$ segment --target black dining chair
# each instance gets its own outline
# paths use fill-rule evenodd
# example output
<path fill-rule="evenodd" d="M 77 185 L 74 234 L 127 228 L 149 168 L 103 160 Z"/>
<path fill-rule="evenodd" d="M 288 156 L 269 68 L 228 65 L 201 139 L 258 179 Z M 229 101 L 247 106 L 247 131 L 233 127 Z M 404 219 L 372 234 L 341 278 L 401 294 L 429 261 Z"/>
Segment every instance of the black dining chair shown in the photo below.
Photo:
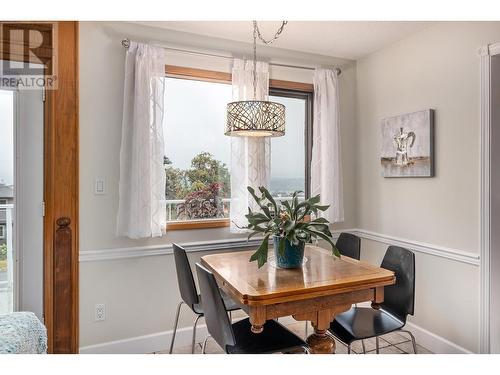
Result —
<path fill-rule="evenodd" d="M 204 316 L 204 307 L 201 299 L 196 287 L 193 275 L 185 249 L 179 245 L 173 243 L 173 250 L 177 276 L 179 289 L 182 301 L 178 304 L 176 313 L 174 326 L 169 353 L 172 353 L 177 330 L 180 311 L 183 304 L 186 304 L 197 316 L 193 324 L 192 343 L 192 353 L 194 353 L 197 323 L 200 318 Z M 240 308 L 230 297 L 222 293 L 226 309 L 229 313 Z"/>
<path fill-rule="evenodd" d="M 232 324 L 226 313 L 226 306 L 216 282 L 214 275 L 200 264 L 196 264 L 196 267 L 202 300 L 204 301 L 204 311 L 207 328 L 210 335 L 205 340 L 203 346 L 202 353 L 205 354 L 207 341 L 210 336 L 216 341 L 219 346 L 228 354 L 243 354 L 290 353 L 300 350 L 306 353 L 310 352 L 306 342 L 274 320 L 270 320 L 265 323 L 263 331 L 257 334 L 251 331 L 251 324 L 248 317 Z"/>
<path fill-rule="evenodd" d="M 338 339 L 347 345 L 349 354 L 351 350 L 351 344 L 355 341 L 376 337 L 376 353 L 379 353 L 379 336 L 396 331 L 404 332 L 410 335 L 415 355 L 417 353 L 416 342 L 412 333 L 404 329 L 408 314 L 414 315 L 415 283 L 415 258 L 414 253 L 404 248 L 391 245 L 387 250 L 380 267 L 390 270 L 395 272 L 396 281 L 394 285 L 386 286 L 384 292 L 384 302 L 378 305 L 372 304 L 372 308 L 353 307 L 348 311 L 337 316 L 330 326 L 330 332 Z"/>
<path fill-rule="evenodd" d="M 342 232 L 337 239 L 336 246 L 339 251 L 341 255 L 349 257 L 354 259 L 359 260 L 360 258 L 361 238 L 351 233 Z"/>

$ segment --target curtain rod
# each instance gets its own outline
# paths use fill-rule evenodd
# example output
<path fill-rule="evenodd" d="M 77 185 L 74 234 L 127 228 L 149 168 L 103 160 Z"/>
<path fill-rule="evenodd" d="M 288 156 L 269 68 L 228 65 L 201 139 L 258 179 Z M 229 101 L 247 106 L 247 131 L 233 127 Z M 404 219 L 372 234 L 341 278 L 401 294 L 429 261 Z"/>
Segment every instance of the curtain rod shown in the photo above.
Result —
<path fill-rule="evenodd" d="M 233 59 L 233 57 L 218 54 L 202 52 L 188 50 L 170 47 L 160 46 L 164 49 L 183 53 L 195 55 L 214 57 L 228 59 Z M 315 70 L 315 68 L 304 66 L 276 63 L 268 63 L 272 66 L 277 66 L 281 67 L 301 69 L 308 70 Z M 127 38 L 121 41 L 122 46 L 126 49 L 130 48 L 130 40 Z M 341 75 L 341 69 L 337 67 L 335 69 L 337 75 Z"/>

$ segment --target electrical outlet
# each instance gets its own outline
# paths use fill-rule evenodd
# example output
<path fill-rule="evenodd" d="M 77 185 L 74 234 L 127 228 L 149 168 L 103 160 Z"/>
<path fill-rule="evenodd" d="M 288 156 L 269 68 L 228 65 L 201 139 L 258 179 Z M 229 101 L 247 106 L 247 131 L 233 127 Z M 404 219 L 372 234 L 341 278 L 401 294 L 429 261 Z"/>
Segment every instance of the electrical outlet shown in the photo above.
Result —
<path fill-rule="evenodd" d="M 105 312 L 105 304 L 96 304 L 95 307 L 95 321 L 103 321 L 106 319 Z"/>

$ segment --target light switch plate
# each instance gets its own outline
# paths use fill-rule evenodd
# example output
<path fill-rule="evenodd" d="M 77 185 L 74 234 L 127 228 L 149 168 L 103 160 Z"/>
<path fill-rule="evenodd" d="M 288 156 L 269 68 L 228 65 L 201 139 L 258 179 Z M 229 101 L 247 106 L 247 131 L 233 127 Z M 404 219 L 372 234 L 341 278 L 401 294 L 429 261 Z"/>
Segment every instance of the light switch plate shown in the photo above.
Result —
<path fill-rule="evenodd" d="M 106 190 L 105 189 L 105 179 L 102 177 L 97 177 L 95 178 L 94 187 L 94 194 L 99 195 L 104 195 Z"/>

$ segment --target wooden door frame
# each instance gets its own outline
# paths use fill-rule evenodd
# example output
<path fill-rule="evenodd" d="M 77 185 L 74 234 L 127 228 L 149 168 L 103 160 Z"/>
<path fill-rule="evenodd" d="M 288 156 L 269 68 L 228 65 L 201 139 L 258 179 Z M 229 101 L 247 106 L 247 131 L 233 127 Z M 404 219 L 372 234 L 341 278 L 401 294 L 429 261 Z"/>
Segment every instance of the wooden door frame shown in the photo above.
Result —
<path fill-rule="evenodd" d="M 79 246 L 79 147 L 78 112 L 79 108 L 78 83 L 78 21 L 57 22 L 57 49 L 53 55 L 57 60 L 57 89 L 47 91 L 45 104 L 44 195 L 45 208 L 44 229 L 44 313 L 48 336 L 49 353 L 78 353 L 79 347 L 79 295 L 78 290 L 79 280 L 79 266 L 78 262 Z"/>
<path fill-rule="evenodd" d="M 15 30 L 24 30 L 24 37 L 32 30 L 38 30 L 43 36 L 41 46 L 36 49 L 37 56 L 44 62 L 46 73 L 57 76 L 57 89 L 46 89 L 44 107 L 44 202 L 45 208 L 43 236 L 44 266 L 44 321 L 48 335 L 48 353 L 78 353 L 79 342 L 78 331 L 78 265 L 79 245 L 78 241 L 79 189 L 78 92 L 78 22 L 69 21 L 65 22 L 0 22 L 2 29 L 6 35 L 0 34 L 0 58 L 14 61 L 31 62 L 29 38 L 10 39 L 10 31 Z"/>

